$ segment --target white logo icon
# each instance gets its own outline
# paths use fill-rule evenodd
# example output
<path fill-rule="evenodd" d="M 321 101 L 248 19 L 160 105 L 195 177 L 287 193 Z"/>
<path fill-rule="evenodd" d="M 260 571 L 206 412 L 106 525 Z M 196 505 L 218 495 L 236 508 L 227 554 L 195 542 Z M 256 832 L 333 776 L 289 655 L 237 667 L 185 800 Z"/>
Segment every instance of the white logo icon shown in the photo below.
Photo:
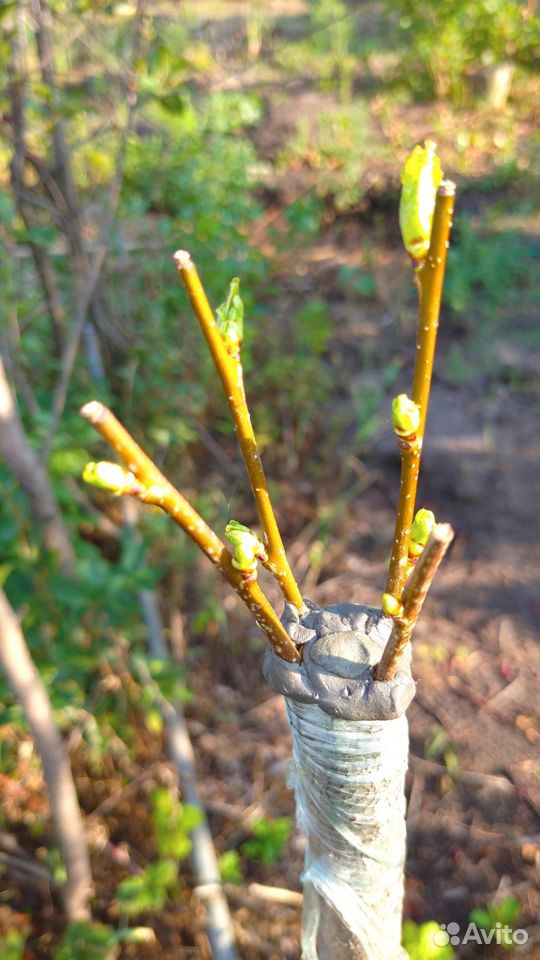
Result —
<path fill-rule="evenodd" d="M 441 924 L 439 930 L 433 934 L 433 944 L 441 947 L 449 945 L 455 946 L 474 942 L 480 945 L 485 945 L 493 943 L 506 946 L 525 944 L 529 938 L 526 930 L 520 929 L 513 930 L 510 926 L 497 922 L 494 927 L 489 930 L 477 927 L 475 923 L 469 923 L 465 931 L 460 936 L 460 925 L 453 921 L 446 924 Z"/>

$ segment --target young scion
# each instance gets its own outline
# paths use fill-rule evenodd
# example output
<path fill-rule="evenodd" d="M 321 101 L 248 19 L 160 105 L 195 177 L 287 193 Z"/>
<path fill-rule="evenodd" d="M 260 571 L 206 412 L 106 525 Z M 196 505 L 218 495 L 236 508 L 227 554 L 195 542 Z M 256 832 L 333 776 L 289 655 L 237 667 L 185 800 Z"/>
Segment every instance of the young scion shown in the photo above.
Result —
<path fill-rule="evenodd" d="M 402 601 L 395 613 L 391 614 L 394 618 L 394 623 L 380 662 L 374 669 L 374 678 L 379 681 L 390 680 L 396 675 L 399 661 L 411 637 L 435 573 L 453 538 L 453 530 L 449 524 L 435 524 L 407 583 L 403 592 Z"/>
<path fill-rule="evenodd" d="M 218 371 L 225 393 L 258 510 L 268 556 L 265 565 L 278 580 L 283 594 L 301 613 L 304 609 L 303 600 L 287 559 L 271 501 L 264 471 L 248 408 L 244 387 L 240 351 L 243 334 L 244 311 L 240 296 L 238 279 L 233 279 L 227 299 L 217 312 L 217 323 L 195 266 L 189 253 L 179 250 L 174 256 L 174 260 Z"/>
<path fill-rule="evenodd" d="M 399 614 L 403 589 L 410 569 L 409 550 L 421 456 L 429 399 L 442 291 L 454 205 L 455 185 L 444 179 L 433 141 L 426 141 L 423 147 L 417 145 L 406 162 L 402 174 L 402 188 L 399 219 L 404 245 L 412 258 L 419 297 L 419 311 L 416 358 L 413 381 L 412 398 L 402 393 L 392 403 L 392 423 L 397 436 L 401 459 L 401 475 L 393 544 L 385 593 L 385 610 L 390 616 Z M 392 607 L 397 613 L 389 613 Z"/>
<path fill-rule="evenodd" d="M 291 662 L 299 662 L 300 655 L 255 578 L 245 576 L 234 557 L 215 533 L 182 495 L 172 485 L 111 412 L 101 403 L 94 401 L 83 406 L 81 413 L 111 446 L 125 465 L 125 469 L 118 465 L 104 462 L 87 464 L 83 472 L 83 478 L 91 484 L 108 490 L 115 495 L 129 495 L 134 496 L 146 503 L 160 507 L 191 537 L 235 590 L 246 605 L 280 657 Z"/>
<path fill-rule="evenodd" d="M 416 514 L 411 529 L 408 551 L 406 574 L 406 579 L 409 578 L 419 557 L 422 553 L 432 531 L 436 524 L 435 517 L 432 511 L 422 508 Z M 382 597 L 382 609 L 386 616 L 391 617 L 401 616 L 403 609 L 402 602 L 390 593 L 384 593 Z"/>

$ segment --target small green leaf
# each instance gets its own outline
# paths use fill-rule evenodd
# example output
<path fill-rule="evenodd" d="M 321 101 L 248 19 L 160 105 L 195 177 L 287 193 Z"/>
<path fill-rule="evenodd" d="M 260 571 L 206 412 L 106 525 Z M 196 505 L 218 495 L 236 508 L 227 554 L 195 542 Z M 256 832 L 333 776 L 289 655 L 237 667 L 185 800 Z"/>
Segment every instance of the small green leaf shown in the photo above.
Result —
<path fill-rule="evenodd" d="M 233 556 L 232 565 L 244 574 L 256 574 L 257 561 L 259 559 L 263 562 L 267 560 L 267 552 L 260 538 L 249 528 L 232 519 L 225 528 L 225 535 L 233 547 Z"/>
<path fill-rule="evenodd" d="M 178 819 L 177 825 L 179 829 L 183 829 L 186 833 L 190 832 L 201 823 L 203 816 L 202 811 L 196 806 L 190 804 L 186 804 L 182 806 L 180 815 Z"/>
<path fill-rule="evenodd" d="M 135 916 L 143 912 L 161 910 L 169 893 L 177 883 L 177 866 L 173 860 L 160 860 L 147 866 L 141 875 L 127 878 L 120 883 L 117 890 L 120 911 L 129 916 Z"/>
<path fill-rule="evenodd" d="M 184 112 L 186 108 L 186 101 L 184 96 L 179 93 L 172 92 L 165 95 L 159 96 L 157 99 L 161 107 L 168 113 L 174 115 L 178 115 Z"/>
<path fill-rule="evenodd" d="M 475 908 L 470 912 L 469 917 L 472 922 L 476 924 L 479 928 L 487 930 L 491 928 L 493 919 L 488 909 L 482 908 Z"/>
<path fill-rule="evenodd" d="M 172 792 L 166 788 L 159 788 L 152 793 L 152 817 L 155 831 L 158 850 L 162 857 L 172 857 L 176 860 L 184 860 L 191 851 L 192 845 L 189 833 L 202 821 L 202 813 L 197 807 L 187 804 L 182 806 Z"/>
<path fill-rule="evenodd" d="M 402 934 L 402 943 L 408 954 L 410 960 L 451 960 L 454 956 L 454 952 L 449 942 L 449 937 L 440 925 L 433 920 L 419 925 L 410 919 L 403 923 Z"/>
<path fill-rule="evenodd" d="M 62 936 L 60 943 L 53 953 L 53 960 L 113 960 L 117 957 L 116 940 L 113 929 L 102 924 L 83 921 L 75 921 L 68 924 Z"/>
<path fill-rule="evenodd" d="M 521 904 L 518 898 L 514 896 L 509 896 L 499 903 L 496 907 L 498 918 L 503 925 L 508 925 L 515 921 L 519 915 L 521 910 Z"/>
<path fill-rule="evenodd" d="M 239 292 L 240 282 L 239 278 L 235 278 L 231 281 L 227 300 L 216 310 L 217 325 L 228 353 L 234 358 L 238 358 L 243 339 L 244 306 Z"/>
<path fill-rule="evenodd" d="M 223 853 L 219 859 L 219 867 L 222 880 L 225 883 L 241 884 L 243 881 L 243 876 L 240 864 L 240 857 L 238 851 L 234 850 L 230 850 Z"/>
<path fill-rule="evenodd" d="M 258 860 L 267 865 L 271 865 L 277 861 L 283 848 L 289 839 L 292 829 L 291 819 L 287 817 L 281 817 L 273 820 L 262 818 L 252 824 L 252 838 L 244 843 L 241 848 L 243 853 L 252 858 Z"/>

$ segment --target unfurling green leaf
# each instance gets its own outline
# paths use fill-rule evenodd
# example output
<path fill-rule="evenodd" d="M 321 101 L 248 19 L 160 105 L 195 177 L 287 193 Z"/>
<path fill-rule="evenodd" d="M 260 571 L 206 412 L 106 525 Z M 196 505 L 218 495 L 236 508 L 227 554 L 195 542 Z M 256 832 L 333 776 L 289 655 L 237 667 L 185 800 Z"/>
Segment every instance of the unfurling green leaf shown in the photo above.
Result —
<path fill-rule="evenodd" d="M 83 480 L 89 484 L 107 490 L 115 495 L 139 495 L 145 491 L 145 487 L 137 479 L 134 474 L 117 464 L 110 462 L 88 462 L 84 468 L 82 475 Z"/>
<path fill-rule="evenodd" d="M 265 562 L 268 558 L 267 552 L 260 538 L 249 528 L 232 519 L 225 528 L 225 535 L 233 547 L 233 566 L 243 574 L 255 578 L 256 573 L 257 559 Z"/>
<path fill-rule="evenodd" d="M 429 250 L 436 193 L 443 178 L 443 173 L 436 152 L 436 144 L 430 140 L 426 140 L 424 146 L 416 146 L 406 161 L 401 176 L 402 187 L 399 212 L 399 221 L 405 248 L 415 262 L 420 263 L 424 261 Z"/>
<path fill-rule="evenodd" d="M 240 279 L 235 277 L 231 282 L 227 299 L 216 311 L 217 319 L 217 325 L 229 355 L 235 359 L 239 358 L 243 337 L 244 306 L 239 293 Z"/>

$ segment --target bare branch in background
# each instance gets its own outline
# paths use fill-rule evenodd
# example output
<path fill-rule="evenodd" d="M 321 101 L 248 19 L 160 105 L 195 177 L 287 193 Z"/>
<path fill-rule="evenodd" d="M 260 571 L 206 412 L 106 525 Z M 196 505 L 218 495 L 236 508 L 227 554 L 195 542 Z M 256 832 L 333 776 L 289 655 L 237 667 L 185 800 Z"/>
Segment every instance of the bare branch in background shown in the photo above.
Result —
<path fill-rule="evenodd" d="M 94 300 L 108 248 L 109 239 L 121 193 L 126 149 L 134 117 L 137 100 L 136 83 L 136 75 L 133 65 L 140 54 L 144 5 L 143 0 L 139 0 L 135 16 L 135 32 L 132 49 L 132 65 L 129 70 L 127 102 L 127 116 L 120 140 L 116 161 L 116 170 L 109 189 L 105 205 L 105 214 L 92 262 L 88 265 L 79 296 L 75 317 L 67 338 L 60 372 L 54 393 L 49 431 L 45 440 L 42 451 L 44 459 L 48 457 L 56 431 L 64 409 L 81 339 L 83 334 L 89 308 Z M 43 0 L 33 0 L 35 8 L 44 9 Z M 47 22 L 41 19 L 41 30 L 47 30 Z M 60 143 L 60 156 L 62 157 L 62 144 Z M 47 69 L 47 58 L 43 67 Z"/>
<path fill-rule="evenodd" d="M 67 753 L 54 719 L 52 708 L 42 681 L 29 653 L 19 622 L 4 593 L 0 589 L 0 664 L 6 676 L 10 690 L 21 706 L 31 730 L 41 761 L 56 833 L 66 869 L 67 879 L 62 889 L 64 907 L 69 920 L 90 919 L 89 899 L 93 891 L 93 884 L 83 822 Z"/>
<path fill-rule="evenodd" d="M 25 106 L 25 92 L 26 78 L 20 49 L 21 38 L 20 9 L 19 7 L 16 30 L 10 40 L 10 56 L 7 67 L 9 81 L 8 88 L 10 101 L 13 153 L 10 167 L 12 187 L 17 209 L 26 229 L 30 234 L 35 224 L 24 186 L 24 168 L 28 153 L 26 141 Z M 34 260 L 34 264 L 42 287 L 46 307 L 50 318 L 56 354 L 60 357 L 63 347 L 64 327 L 65 317 L 54 271 L 41 245 L 30 239 L 28 243 Z"/>
<path fill-rule="evenodd" d="M 168 752 L 178 772 L 184 802 L 197 808 L 201 815 L 201 820 L 191 833 L 192 847 L 190 859 L 195 881 L 194 893 L 204 902 L 207 918 L 206 927 L 214 960 L 238 960 L 233 927 L 228 905 L 223 891 L 218 862 L 207 817 L 197 786 L 195 756 L 180 704 L 172 705 L 161 693 L 147 670 L 141 678 L 152 690 L 165 722 Z M 139 596 L 148 633 L 148 644 L 151 657 L 167 660 L 168 656 L 156 595 L 151 591 L 141 591 Z"/>
<path fill-rule="evenodd" d="M 375 667 L 374 675 L 376 680 L 391 680 L 396 674 L 400 658 L 410 640 L 425 599 L 437 570 L 454 536 L 451 524 L 439 523 L 433 529 L 426 545 L 405 587 L 402 598 L 403 610 L 394 620 L 392 631 L 386 645 L 380 663 Z"/>
<path fill-rule="evenodd" d="M 20 484 L 28 498 L 33 519 L 39 528 L 45 548 L 57 554 L 60 567 L 67 573 L 72 572 L 75 562 L 75 557 L 68 533 L 61 516 L 48 475 L 36 452 L 29 444 L 16 406 L 16 402 L 7 377 L 3 362 L 0 355 L 0 453 L 9 469 Z"/>

